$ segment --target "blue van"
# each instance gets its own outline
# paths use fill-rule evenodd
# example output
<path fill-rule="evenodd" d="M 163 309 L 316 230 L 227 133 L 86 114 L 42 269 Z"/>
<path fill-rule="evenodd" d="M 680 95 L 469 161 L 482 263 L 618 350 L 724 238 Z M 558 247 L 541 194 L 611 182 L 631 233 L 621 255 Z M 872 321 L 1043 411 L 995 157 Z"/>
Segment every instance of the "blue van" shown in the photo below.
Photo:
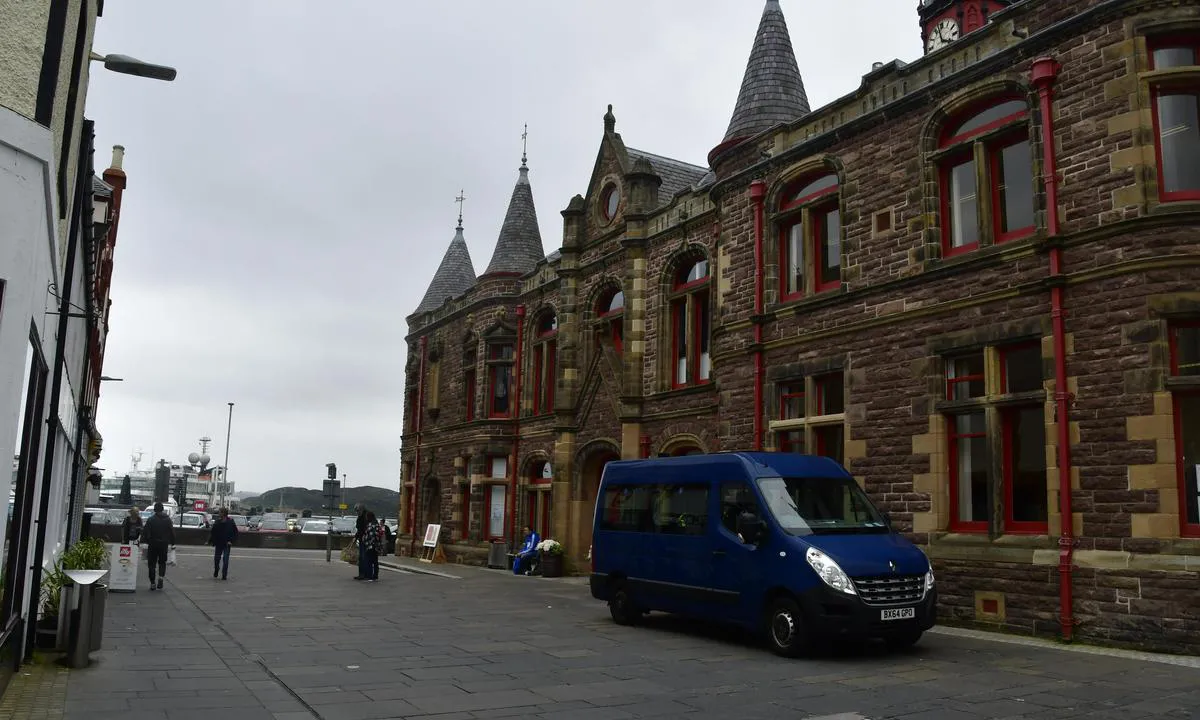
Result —
<path fill-rule="evenodd" d="M 774 652 L 794 657 L 813 648 L 819 640 L 841 637 L 879 637 L 895 648 L 914 645 L 935 620 L 936 590 L 930 562 L 922 551 L 897 533 L 842 466 L 827 458 L 788 453 L 743 452 L 611 462 L 604 469 L 594 517 L 591 584 L 592 596 L 608 603 L 615 622 L 632 625 L 651 609 L 736 624 L 764 634 Z"/>

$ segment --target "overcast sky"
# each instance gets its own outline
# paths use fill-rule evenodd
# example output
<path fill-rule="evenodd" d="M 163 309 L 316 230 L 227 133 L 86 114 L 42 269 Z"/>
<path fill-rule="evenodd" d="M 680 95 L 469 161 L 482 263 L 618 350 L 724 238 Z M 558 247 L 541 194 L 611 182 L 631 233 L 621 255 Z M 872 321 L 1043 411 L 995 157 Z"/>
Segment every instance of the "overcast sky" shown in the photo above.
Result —
<path fill-rule="evenodd" d="M 135 450 L 144 451 L 143 469 L 162 457 L 180 463 L 208 434 L 215 464 L 224 460 L 227 402 L 235 402 L 228 475 L 241 491 L 286 485 L 319 487 L 325 462 L 335 461 L 352 486 L 398 487 L 406 317 L 416 306 L 454 233 L 458 190 L 465 189 L 465 233 L 477 273 L 487 266 L 517 174 L 523 125 L 528 122 L 531 177 L 546 252 L 560 247 L 562 210 L 574 194 L 585 192 L 601 138 L 606 104 L 613 103 L 618 129 L 629 146 L 699 164 L 724 136 L 763 5 L 762 0 L 338 0 L 209 0 L 199 3 L 126 0 L 107 3 L 95 35 L 97 52 L 126 54 L 179 69 L 173 84 L 114 74 L 94 63 L 86 113 L 97 122 L 97 167 L 107 167 L 111 144 L 125 145 L 128 180 L 115 262 L 112 317 L 104 372 L 125 382 L 104 384 L 97 423 L 105 440 L 101 468 L 124 473 Z M 915 0 L 782 1 L 813 109 L 855 90 L 874 61 L 913 60 L 921 51 Z"/>

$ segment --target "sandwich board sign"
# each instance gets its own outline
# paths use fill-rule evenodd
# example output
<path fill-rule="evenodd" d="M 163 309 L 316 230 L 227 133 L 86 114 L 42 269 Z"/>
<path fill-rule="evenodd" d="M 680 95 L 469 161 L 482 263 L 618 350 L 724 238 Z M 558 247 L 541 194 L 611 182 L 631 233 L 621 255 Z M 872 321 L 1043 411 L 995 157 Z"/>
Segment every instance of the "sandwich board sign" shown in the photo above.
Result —
<path fill-rule="evenodd" d="M 445 562 L 444 557 L 438 545 L 441 529 L 441 524 L 430 524 L 426 526 L 424 539 L 423 540 L 420 561 L 429 563 L 438 562 Z"/>
<path fill-rule="evenodd" d="M 109 557 L 110 561 L 109 576 L 109 592 L 132 592 L 136 591 L 141 552 L 138 546 L 130 544 L 114 544 L 109 546 Z"/>

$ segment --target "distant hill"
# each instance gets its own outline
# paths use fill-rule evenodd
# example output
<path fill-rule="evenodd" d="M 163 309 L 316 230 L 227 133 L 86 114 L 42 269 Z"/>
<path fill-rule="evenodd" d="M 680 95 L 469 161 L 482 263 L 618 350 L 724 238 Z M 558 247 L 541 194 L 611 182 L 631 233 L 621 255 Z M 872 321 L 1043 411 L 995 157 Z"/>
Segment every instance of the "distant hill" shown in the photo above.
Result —
<path fill-rule="evenodd" d="M 239 504 L 244 512 L 255 505 L 275 511 L 301 512 L 308 509 L 315 514 L 320 514 L 326 501 L 321 490 L 296 487 L 284 487 L 270 490 L 255 496 L 251 496 L 240 500 Z M 367 508 L 381 517 L 393 517 L 397 515 L 400 496 L 397 491 L 371 486 L 365 486 L 346 489 L 338 502 L 346 503 L 349 507 L 343 514 L 352 514 L 352 507 L 358 503 L 365 503 Z"/>

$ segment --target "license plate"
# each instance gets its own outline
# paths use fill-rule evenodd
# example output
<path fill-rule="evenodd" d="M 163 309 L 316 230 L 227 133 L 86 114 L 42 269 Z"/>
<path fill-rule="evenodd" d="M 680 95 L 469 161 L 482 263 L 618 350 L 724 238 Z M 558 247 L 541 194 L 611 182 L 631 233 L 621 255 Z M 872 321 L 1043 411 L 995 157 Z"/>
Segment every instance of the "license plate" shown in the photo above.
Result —
<path fill-rule="evenodd" d="M 891 609 L 885 609 L 881 611 L 881 620 L 886 621 L 909 619 L 915 619 L 915 608 L 895 608 Z"/>

